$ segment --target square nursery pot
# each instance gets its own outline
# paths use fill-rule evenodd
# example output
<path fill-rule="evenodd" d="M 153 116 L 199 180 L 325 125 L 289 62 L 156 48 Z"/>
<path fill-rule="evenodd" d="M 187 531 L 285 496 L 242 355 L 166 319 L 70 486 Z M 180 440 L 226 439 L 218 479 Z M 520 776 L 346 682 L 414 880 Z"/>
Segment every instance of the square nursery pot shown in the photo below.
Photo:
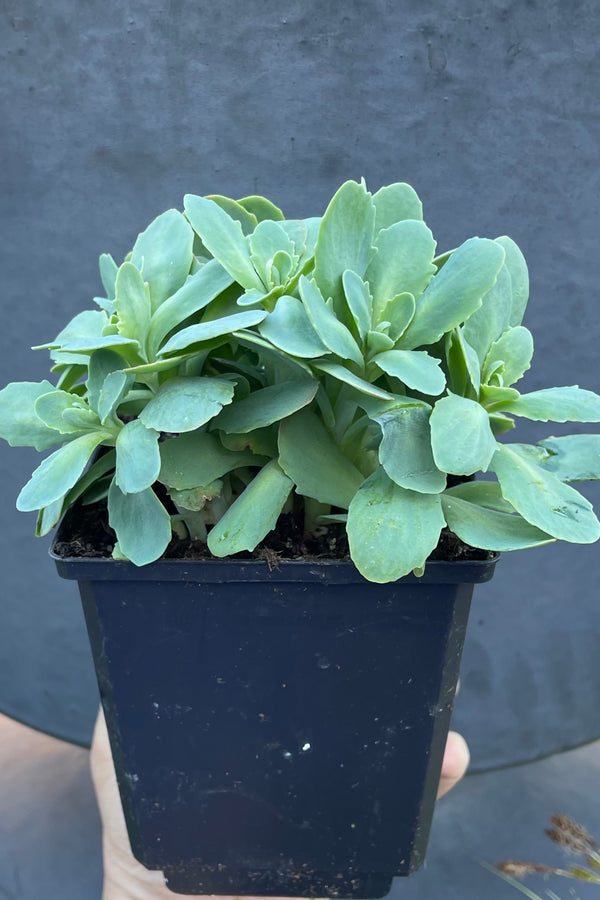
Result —
<path fill-rule="evenodd" d="M 139 568 L 122 561 L 54 557 L 60 576 L 78 580 L 132 849 L 137 859 L 150 869 L 163 869 L 169 888 L 178 893 L 318 897 L 381 897 L 389 891 L 393 875 L 408 875 L 423 862 L 455 691 L 473 584 L 491 579 L 496 560 L 428 563 L 424 576 L 382 585 L 365 581 L 350 562 L 283 562 L 270 571 L 265 561 L 161 561 Z"/>

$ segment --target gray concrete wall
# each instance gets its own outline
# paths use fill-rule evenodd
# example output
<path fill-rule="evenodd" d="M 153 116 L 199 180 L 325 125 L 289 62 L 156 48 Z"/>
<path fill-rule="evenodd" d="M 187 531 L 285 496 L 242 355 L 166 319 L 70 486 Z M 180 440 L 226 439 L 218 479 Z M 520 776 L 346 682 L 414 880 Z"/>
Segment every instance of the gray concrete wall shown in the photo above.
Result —
<path fill-rule="evenodd" d="M 183 192 L 268 195 L 290 215 L 318 214 L 342 180 L 364 176 L 372 189 L 396 180 L 410 181 L 423 198 L 426 219 L 444 250 L 471 236 L 511 235 L 522 246 L 531 267 L 532 295 L 526 323 L 535 333 L 537 354 L 527 388 L 576 383 L 598 390 L 597 256 L 600 134 L 598 105 L 600 16 L 595 0 L 450 0 L 436 5 L 410 0 L 349 0 L 327 4 L 315 0 L 199 3 L 180 0 L 93 3 L 74 0 L 4 0 L 0 14 L 1 83 L 0 192 L 2 303 L 0 382 L 44 377 L 46 356 L 28 352 L 29 345 L 46 341 L 100 289 L 95 260 L 102 250 L 121 258 L 145 223 L 168 206 L 180 206 Z M 504 557 L 494 583 L 479 590 L 470 628 L 456 721 L 470 739 L 476 768 L 533 757 L 599 734 L 600 675 L 596 662 L 600 625 L 596 611 L 600 562 L 598 547 L 558 546 Z M 34 464 L 36 454 L 1 446 L 0 451 L 2 606 L 0 637 L 0 709 L 38 727 L 81 742 L 88 738 L 97 697 L 74 586 L 58 581 L 46 556 L 46 542 L 33 539 L 34 520 L 13 511 L 15 496 Z M 523 438 L 560 432 L 560 426 L 522 429 Z"/>

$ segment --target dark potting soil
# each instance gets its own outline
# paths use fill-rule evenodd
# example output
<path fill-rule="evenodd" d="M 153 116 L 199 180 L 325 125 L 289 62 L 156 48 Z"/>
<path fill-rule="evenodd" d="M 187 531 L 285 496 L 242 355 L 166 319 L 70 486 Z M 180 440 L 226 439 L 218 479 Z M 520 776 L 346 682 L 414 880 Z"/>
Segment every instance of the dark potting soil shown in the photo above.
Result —
<path fill-rule="evenodd" d="M 350 560 L 347 535 L 343 524 L 330 524 L 317 535 L 305 535 L 303 531 L 302 518 L 293 512 L 280 515 L 276 526 L 252 552 L 242 551 L 231 558 L 266 560 L 270 568 L 276 567 L 279 559 L 323 559 Z M 78 557 L 99 558 L 111 557 L 116 540 L 115 532 L 109 527 L 106 500 L 93 504 L 84 506 L 77 504 L 68 514 L 61 526 L 58 538 L 54 546 L 54 551 L 58 556 L 66 558 Z M 430 556 L 429 560 L 485 560 L 494 555 L 489 552 L 466 545 L 448 528 L 442 530 L 437 548 Z M 200 541 L 180 539 L 174 536 L 166 549 L 164 557 L 172 559 L 207 559 L 212 557 L 206 545 Z"/>

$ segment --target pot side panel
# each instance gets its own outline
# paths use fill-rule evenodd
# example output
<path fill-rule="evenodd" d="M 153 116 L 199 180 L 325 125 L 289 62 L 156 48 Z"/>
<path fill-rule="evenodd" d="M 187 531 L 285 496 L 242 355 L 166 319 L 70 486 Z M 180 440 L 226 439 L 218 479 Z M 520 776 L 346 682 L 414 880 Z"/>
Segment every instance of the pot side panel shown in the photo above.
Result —
<path fill-rule="evenodd" d="M 87 582 L 81 588 L 131 841 L 136 856 L 149 868 L 215 871 L 214 880 L 201 886 L 217 890 L 230 871 L 280 872 L 270 893 L 285 893 L 281 880 L 317 871 L 345 877 L 367 873 L 406 874 L 420 863 L 424 852 L 456 681 L 471 589 L 463 586 L 425 585 L 184 584 Z M 228 887 L 243 887 L 229 878 Z M 259 893 L 256 883 L 246 893 Z"/>

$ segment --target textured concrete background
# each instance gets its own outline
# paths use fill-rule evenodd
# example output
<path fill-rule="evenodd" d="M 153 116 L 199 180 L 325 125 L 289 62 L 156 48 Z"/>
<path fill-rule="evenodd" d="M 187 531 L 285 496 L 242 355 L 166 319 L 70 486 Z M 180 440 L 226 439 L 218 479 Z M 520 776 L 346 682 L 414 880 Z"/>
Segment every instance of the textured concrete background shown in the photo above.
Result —
<path fill-rule="evenodd" d="M 343 179 L 365 176 L 371 190 L 398 179 L 412 183 L 424 201 L 425 215 L 442 251 L 473 235 L 511 234 L 523 249 L 530 264 L 532 291 L 526 322 L 536 337 L 534 369 L 523 384 L 530 388 L 573 383 L 600 390 L 596 278 L 600 135 L 598 106 L 600 15 L 595 0 L 461 0 L 432 5 L 413 0 L 354 0 L 325 4 L 315 0 L 200 3 L 177 0 L 107 0 L 101 5 L 70 0 L 5 0 L 0 11 L 1 97 L 0 177 L 2 305 L 0 381 L 44 378 L 47 358 L 26 348 L 49 339 L 100 289 L 95 260 L 102 250 L 121 258 L 150 219 L 167 207 L 180 205 L 183 192 L 268 195 L 290 215 L 319 214 Z M 600 677 L 597 661 L 600 621 L 596 612 L 600 563 L 598 547 L 560 546 L 504 556 L 493 584 L 479 588 L 471 623 L 455 722 L 471 742 L 475 769 L 533 758 L 599 735 Z M 33 539 L 34 518 L 13 512 L 15 496 L 35 463 L 36 453 L 0 447 L 2 606 L 0 637 L 0 710 L 47 731 L 84 743 L 90 735 L 97 695 L 74 586 L 58 581 L 45 554 L 46 542 Z M 521 439 L 561 432 L 561 425 L 520 429 Z M 587 495 L 600 501 L 600 490 L 589 488 Z"/>

